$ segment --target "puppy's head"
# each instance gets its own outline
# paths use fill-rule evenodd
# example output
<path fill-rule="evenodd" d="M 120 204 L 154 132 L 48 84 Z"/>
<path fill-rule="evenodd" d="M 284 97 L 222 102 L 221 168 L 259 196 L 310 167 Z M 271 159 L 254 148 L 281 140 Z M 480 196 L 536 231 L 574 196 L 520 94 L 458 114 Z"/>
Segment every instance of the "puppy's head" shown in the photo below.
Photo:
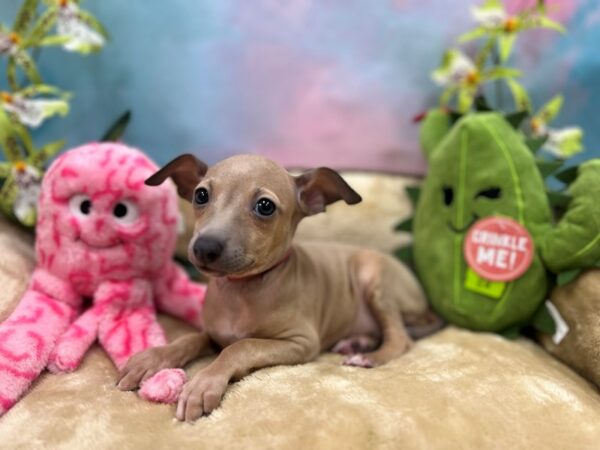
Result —
<path fill-rule="evenodd" d="M 298 176 L 293 176 L 280 166 L 265 158 L 254 155 L 235 156 L 222 161 L 210 168 L 191 154 L 186 154 L 175 159 L 146 180 L 147 185 L 159 185 L 169 177 L 175 182 L 180 196 L 193 204 L 196 218 L 194 236 L 188 248 L 189 259 L 199 269 L 211 276 L 226 276 L 240 278 L 260 273 L 277 263 L 287 253 L 299 221 L 304 217 L 325 211 L 326 205 L 341 200 L 353 205 L 362 199 L 333 169 L 319 168 L 305 172 Z"/>

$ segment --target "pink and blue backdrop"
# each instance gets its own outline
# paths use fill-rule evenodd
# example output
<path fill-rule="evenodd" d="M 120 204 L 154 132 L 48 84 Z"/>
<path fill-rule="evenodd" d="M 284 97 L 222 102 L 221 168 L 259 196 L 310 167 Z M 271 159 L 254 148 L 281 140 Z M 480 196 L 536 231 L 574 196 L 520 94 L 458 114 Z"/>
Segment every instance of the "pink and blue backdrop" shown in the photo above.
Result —
<path fill-rule="evenodd" d="M 41 140 L 67 136 L 70 146 L 98 137 L 113 119 L 126 109 L 133 109 L 134 119 L 127 136 L 128 142 L 146 150 L 161 164 L 180 152 L 193 151 L 210 163 L 237 152 L 259 152 L 289 166 L 329 165 L 339 168 L 359 168 L 421 174 L 425 167 L 418 148 L 417 128 L 410 119 L 436 102 L 438 91 L 428 78 L 446 46 L 473 23 L 468 12 L 473 0 L 185 0 L 155 1 L 89 0 L 83 4 L 101 19 L 113 37 L 103 52 L 86 59 L 56 50 L 43 51 L 39 61 L 47 82 L 75 91 L 71 114 L 66 120 L 53 119 L 35 134 Z M 566 36 L 545 32 L 532 32 L 525 35 L 513 63 L 528 72 L 523 81 L 538 104 L 560 90 L 568 97 L 558 125 L 578 124 L 586 128 L 587 156 L 600 156 L 600 130 L 596 119 L 600 97 L 600 5 L 594 0 L 556 0 L 547 2 L 557 8 L 555 16 L 571 30 Z M 21 0 L 1 0 L 0 20 L 10 23 Z M 529 1 L 508 0 L 513 11 Z"/>

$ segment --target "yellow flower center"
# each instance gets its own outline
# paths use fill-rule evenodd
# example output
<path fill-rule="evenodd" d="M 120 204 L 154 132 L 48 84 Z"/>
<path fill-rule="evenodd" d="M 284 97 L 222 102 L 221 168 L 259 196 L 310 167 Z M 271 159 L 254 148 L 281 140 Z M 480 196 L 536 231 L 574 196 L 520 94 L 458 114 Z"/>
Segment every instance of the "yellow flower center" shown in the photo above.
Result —
<path fill-rule="evenodd" d="M 21 173 L 21 174 L 25 172 L 27 166 L 25 162 L 21 161 L 18 161 L 14 163 L 14 166 L 17 171 L 17 172 Z"/>
<path fill-rule="evenodd" d="M 519 23 L 519 21 L 517 17 L 511 17 L 507 18 L 504 24 L 504 30 L 509 33 L 511 33 L 517 30 Z"/>
<path fill-rule="evenodd" d="M 67 6 L 68 4 L 68 0 L 59 0 L 59 6 L 63 8 Z"/>
<path fill-rule="evenodd" d="M 530 126 L 532 130 L 534 133 L 538 133 L 540 130 L 542 126 L 542 125 L 541 121 L 537 118 L 533 118 L 530 122 Z"/>
<path fill-rule="evenodd" d="M 8 37 L 10 41 L 14 44 L 18 45 L 21 41 L 21 40 L 20 36 L 16 33 L 14 32 L 10 32 Z"/>
<path fill-rule="evenodd" d="M 6 92 L 0 92 L 0 99 L 5 103 L 12 103 L 13 99 L 12 95 L 10 93 Z"/>
<path fill-rule="evenodd" d="M 472 70 L 466 75 L 465 79 L 467 84 L 473 86 L 478 85 L 479 83 L 481 78 L 479 72 L 476 70 Z"/>

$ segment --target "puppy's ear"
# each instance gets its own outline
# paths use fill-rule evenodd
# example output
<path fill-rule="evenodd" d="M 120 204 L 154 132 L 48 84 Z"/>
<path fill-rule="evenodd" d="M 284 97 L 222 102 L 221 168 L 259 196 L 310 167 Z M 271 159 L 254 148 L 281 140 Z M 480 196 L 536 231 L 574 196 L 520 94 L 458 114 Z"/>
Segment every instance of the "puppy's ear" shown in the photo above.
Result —
<path fill-rule="evenodd" d="M 208 168 L 206 164 L 199 160 L 193 154 L 183 154 L 173 160 L 154 174 L 145 180 L 145 184 L 151 186 L 157 186 L 163 183 L 169 176 L 173 180 L 177 188 L 179 196 L 186 200 L 191 202 L 194 190 L 197 185 L 205 174 Z"/>
<path fill-rule="evenodd" d="M 348 204 L 354 204 L 359 203 L 362 199 L 359 194 L 354 191 L 337 172 L 329 168 L 321 167 L 303 173 L 295 178 L 299 203 L 302 211 L 307 215 L 313 215 L 325 211 L 326 206 L 339 200 L 343 200 Z"/>

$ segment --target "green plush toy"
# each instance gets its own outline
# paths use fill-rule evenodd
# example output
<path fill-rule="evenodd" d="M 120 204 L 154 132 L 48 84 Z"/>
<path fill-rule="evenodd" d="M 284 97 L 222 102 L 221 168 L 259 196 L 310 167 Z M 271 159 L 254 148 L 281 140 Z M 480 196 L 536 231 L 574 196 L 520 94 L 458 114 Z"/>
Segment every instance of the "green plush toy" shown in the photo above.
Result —
<path fill-rule="evenodd" d="M 435 310 L 450 323 L 476 330 L 501 332 L 512 336 L 528 323 L 545 332 L 552 332 L 554 325 L 544 305 L 554 278 L 548 272 L 557 273 L 559 285 L 575 280 L 582 269 L 600 265 L 600 206 L 597 200 L 600 195 L 600 160 L 594 160 L 556 174 L 557 178 L 570 185 L 566 193 L 548 195 L 544 177 L 556 171 L 563 162 L 536 160 L 535 153 L 541 142 L 527 141 L 518 128 L 518 119 L 491 112 L 469 113 L 452 125 L 453 117 L 447 110 L 440 109 L 429 112 L 421 127 L 421 142 L 429 164 L 429 172 L 419 192 L 415 215 L 410 228 L 414 231 L 413 263 Z M 471 267 L 466 258 L 468 235 L 485 218 L 510 222 L 523 228 L 532 241 L 530 260 L 522 273 L 504 281 L 490 280 Z M 555 227 L 549 198 L 567 210 Z M 506 241 L 508 249 L 514 243 Z"/>
<path fill-rule="evenodd" d="M 414 257 L 415 267 L 434 308 L 449 322 L 475 330 L 500 331 L 525 323 L 532 317 L 545 299 L 548 288 L 548 281 L 544 265 L 537 250 L 526 273 L 512 282 L 487 282 L 469 268 L 463 256 L 465 236 L 471 226 L 479 219 L 492 216 L 500 216 L 512 218 L 527 229 L 532 236 L 536 249 L 551 224 L 551 214 L 543 180 L 537 167 L 532 153 L 523 141 L 522 136 L 498 113 L 469 114 L 461 119 L 450 129 L 450 117 L 440 110 L 430 113 L 422 126 L 423 147 L 429 161 L 429 172 L 421 191 L 414 220 Z"/>
<path fill-rule="evenodd" d="M 587 162 L 578 167 L 573 167 L 556 176 L 566 183 L 571 183 L 567 191 L 571 198 L 568 204 L 568 209 L 555 228 L 550 231 L 542 243 L 541 251 L 549 269 L 553 272 L 559 274 L 559 284 L 566 284 L 574 279 L 582 269 L 600 266 L 600 160 L 596 159 Z"/>

